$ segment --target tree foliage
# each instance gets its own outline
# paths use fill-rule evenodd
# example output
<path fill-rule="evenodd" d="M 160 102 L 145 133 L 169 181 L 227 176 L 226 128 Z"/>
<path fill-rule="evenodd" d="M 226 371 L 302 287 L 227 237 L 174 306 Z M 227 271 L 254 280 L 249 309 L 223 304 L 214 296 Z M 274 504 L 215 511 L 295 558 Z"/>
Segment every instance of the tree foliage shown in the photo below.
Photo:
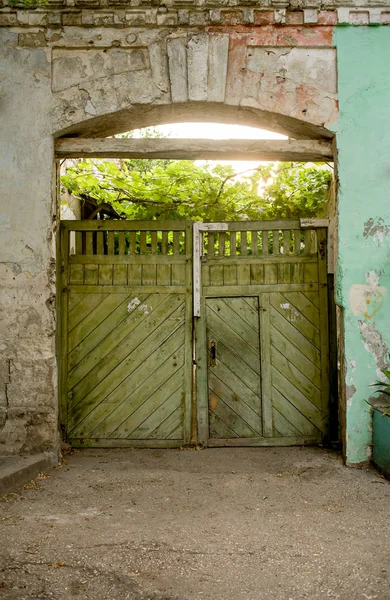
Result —
<path fill-rule="evenodd" d="M 260 166 L 254 171 L 237 176 L 232 166 L 207 164 L 197 165 L 193 161 L 153 160 L 141 160 L 95 161 L 87 159 L 69 166 L 61 179 L 62 185 L 75 196 L 94 199 L 98 205 L 102 203 L 110 204 L 121 217 L 127 219 L 186 219 L 208 221 L 274 219 L 322 216 L 329 196 L 329 188 L 332 178 L 331 171 L 321 165 L 310 166 L 298 163 L 270 163 Z"/>

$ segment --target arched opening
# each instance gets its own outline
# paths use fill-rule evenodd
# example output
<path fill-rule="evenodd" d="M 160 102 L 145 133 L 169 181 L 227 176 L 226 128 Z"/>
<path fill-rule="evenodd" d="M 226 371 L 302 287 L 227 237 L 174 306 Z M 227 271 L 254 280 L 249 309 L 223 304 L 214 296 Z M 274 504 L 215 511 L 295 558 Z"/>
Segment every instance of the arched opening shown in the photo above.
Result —
<path fill-rule="evenodd" d="M 328 318 L 327 221 L 304 223 L 297 220 L 192 223 L 188 221 L 157 221 L 153 218 L 141 221 L 112 221 L 65 222 L 62 227 L 62 246 L 66 248 L 65 269 L 67 314 L 61 316 L 72 324 L 67 339 L 67 389 L 63 390 L 67 419 L 64 425 L 67 437 L 73 445 L 169 447 L 197 442 L 208 446 L 316 444 L 329 438 L 329 339 Z M 107 135 L 128 127 L 130 112 L 91 121 L 72 130 L 75 138 L 63 138 L 64 142 L 94 148 L 94 136 Z M 200 120 L 198 107 L 182 105 L 173 116 L 173 107 L 157 107 L 143 114 L 132 112 L 132 128 L 170 121 Z M 237 113 L 242 117 L 240 123 L 261 123 L 265 114 L 227 107 L 217 121 L 237 123 Z M 279 130 L 297 136 L 308 130 L 297 121 L 275 117 Z M 104 138 L 99 144 L 125 143 L 128 151 L 121 155 L 131 158 L 135 139 Z M 188 158 L 191 140 L 178 139 L 183 159 Z M 202 123 L 216 121 L 212 109 L 201 116 Z M 233 144 L 233 140 L 224 140 L 225 147 Z M 96 154 L 104 158 L 104 149 Z M 74 247 L 68 246 L 73 235 Z M 171 158 L 157 152 L 160 158 Z"/>

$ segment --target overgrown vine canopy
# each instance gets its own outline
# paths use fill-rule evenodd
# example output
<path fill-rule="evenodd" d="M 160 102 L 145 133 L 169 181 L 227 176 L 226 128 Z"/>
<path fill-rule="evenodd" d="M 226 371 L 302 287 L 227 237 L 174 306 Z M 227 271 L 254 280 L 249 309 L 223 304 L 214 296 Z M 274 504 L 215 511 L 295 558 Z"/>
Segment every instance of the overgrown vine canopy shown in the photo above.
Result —
<path fill-rule="evenodd" d="M 61 179 L 62 186 L 84 202 L 86 198 L 92 199 L 98 206 L 102 204 L 110 205 L 122 219 L 185 219 L 209 221 L 277 219 L 320 216 L 324 214 L 332 178 L 331 170 L 321 165 L 308 165 L 297 163 L 270 163 L 257 167 L 255 171 L 245 172 L 238 177 L 232 166 L 228 165 L 197 164 L 186 160 L 141 160 L 95 161 L 87 159 L 69 166 Z"/>

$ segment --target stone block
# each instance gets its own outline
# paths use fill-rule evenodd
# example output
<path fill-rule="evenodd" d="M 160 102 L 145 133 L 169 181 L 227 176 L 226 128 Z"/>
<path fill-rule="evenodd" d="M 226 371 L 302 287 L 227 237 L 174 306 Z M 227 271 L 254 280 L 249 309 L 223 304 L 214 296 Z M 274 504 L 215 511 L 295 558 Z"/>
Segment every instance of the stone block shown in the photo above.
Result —
<path fill-rule="evenodd" d="M 266 26 L 271 24 L 274 23 L 274 12 L 272 11 L 256 10 L 254 12 L 254 24 L 260 26 Z"/>
<path fill-rule="evenodd" d="M 157 13 L 157 25 L 160 26 L 166 26 L 177 25 L 178 21 L 178 17 L 177 12 L 169 12 L 161 14 Z"/>
<path fill-rule="evenodd" d="M 328 25 L 332 26 L 337 25 L 338 20 L 336 11 L 319 11 L 318 16 L 318 22 L 317 20 L 318 25 Z"/>
<path fill-rule="evenodd" d="M 369 11 L 350 11 L 349 16 L 349 23 L 353 25 L 368 25 L 370 22 L 370 15 Z"/>
<path fill-rule="evenodd" d="M 303 11 L 297 11 L 291 12 L 293 11 L 287 11 L 286 16 L 286 24 L 289 25 L 299 25 L 303 24 L 304 20 Z"/>
<path fill-rule="evenodd" d="M 309 8 L 308 9 L 304 9 L 303 13 L 304 15 L 304 23 L 307 24 L 316 24 L 318 19 L 318 13 L 317 9 Z"/>
<path fill-rule="evenodd" d="M 62 24 L 65 26 L 75 26 L 80 25 L 82 24 L 81 15 L 81 11 L 76 11 L 78 12 L 74 12 L 64 13 L 62 17 Z"/>
<path fill-rule="evenodd" d="M 189 20 L 189 24 L 192 26 L 204 26 L 208 24 L 209 20 L 209 13 L 205 11 L 200 11 L 196 12 L 190 12 Z"/>
<path fill-rule="evenodd" d="M 242 23 L 242 14 L 241 10 L 235 10 L 233 11 L 222 11 L 221 15 L 222 19 L 222 24 L 226 26 L 234 26 L 238 25 Z"/>

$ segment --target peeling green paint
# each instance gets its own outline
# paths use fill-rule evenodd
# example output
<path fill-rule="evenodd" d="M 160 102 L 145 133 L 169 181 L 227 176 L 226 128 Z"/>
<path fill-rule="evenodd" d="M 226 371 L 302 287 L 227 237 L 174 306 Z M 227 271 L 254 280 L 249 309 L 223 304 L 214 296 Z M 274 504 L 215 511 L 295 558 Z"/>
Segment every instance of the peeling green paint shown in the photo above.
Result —
<path fill-rule="evenodd" d="M 347 400 L 346 415 L 346 456 L 348 464 L 365 462 L 370 456 L 372 436 L 370 408 L 365 401 L 372 395 L 371 383 L 377 379 L 379 370 L 386 360 L 390 341 L 390 95 L 389 59 L 390 55 L 390 32 L 388 28 L 356 27 L 335 28 L 334 39 L 338 57 L 339 120 L 337 124 L 337 140 L 339 164 L 339 228 L 337 282 L 337 302 L 344 307 L 345 321 L 345 350 L 346 384 L 353 392 Z"/>

